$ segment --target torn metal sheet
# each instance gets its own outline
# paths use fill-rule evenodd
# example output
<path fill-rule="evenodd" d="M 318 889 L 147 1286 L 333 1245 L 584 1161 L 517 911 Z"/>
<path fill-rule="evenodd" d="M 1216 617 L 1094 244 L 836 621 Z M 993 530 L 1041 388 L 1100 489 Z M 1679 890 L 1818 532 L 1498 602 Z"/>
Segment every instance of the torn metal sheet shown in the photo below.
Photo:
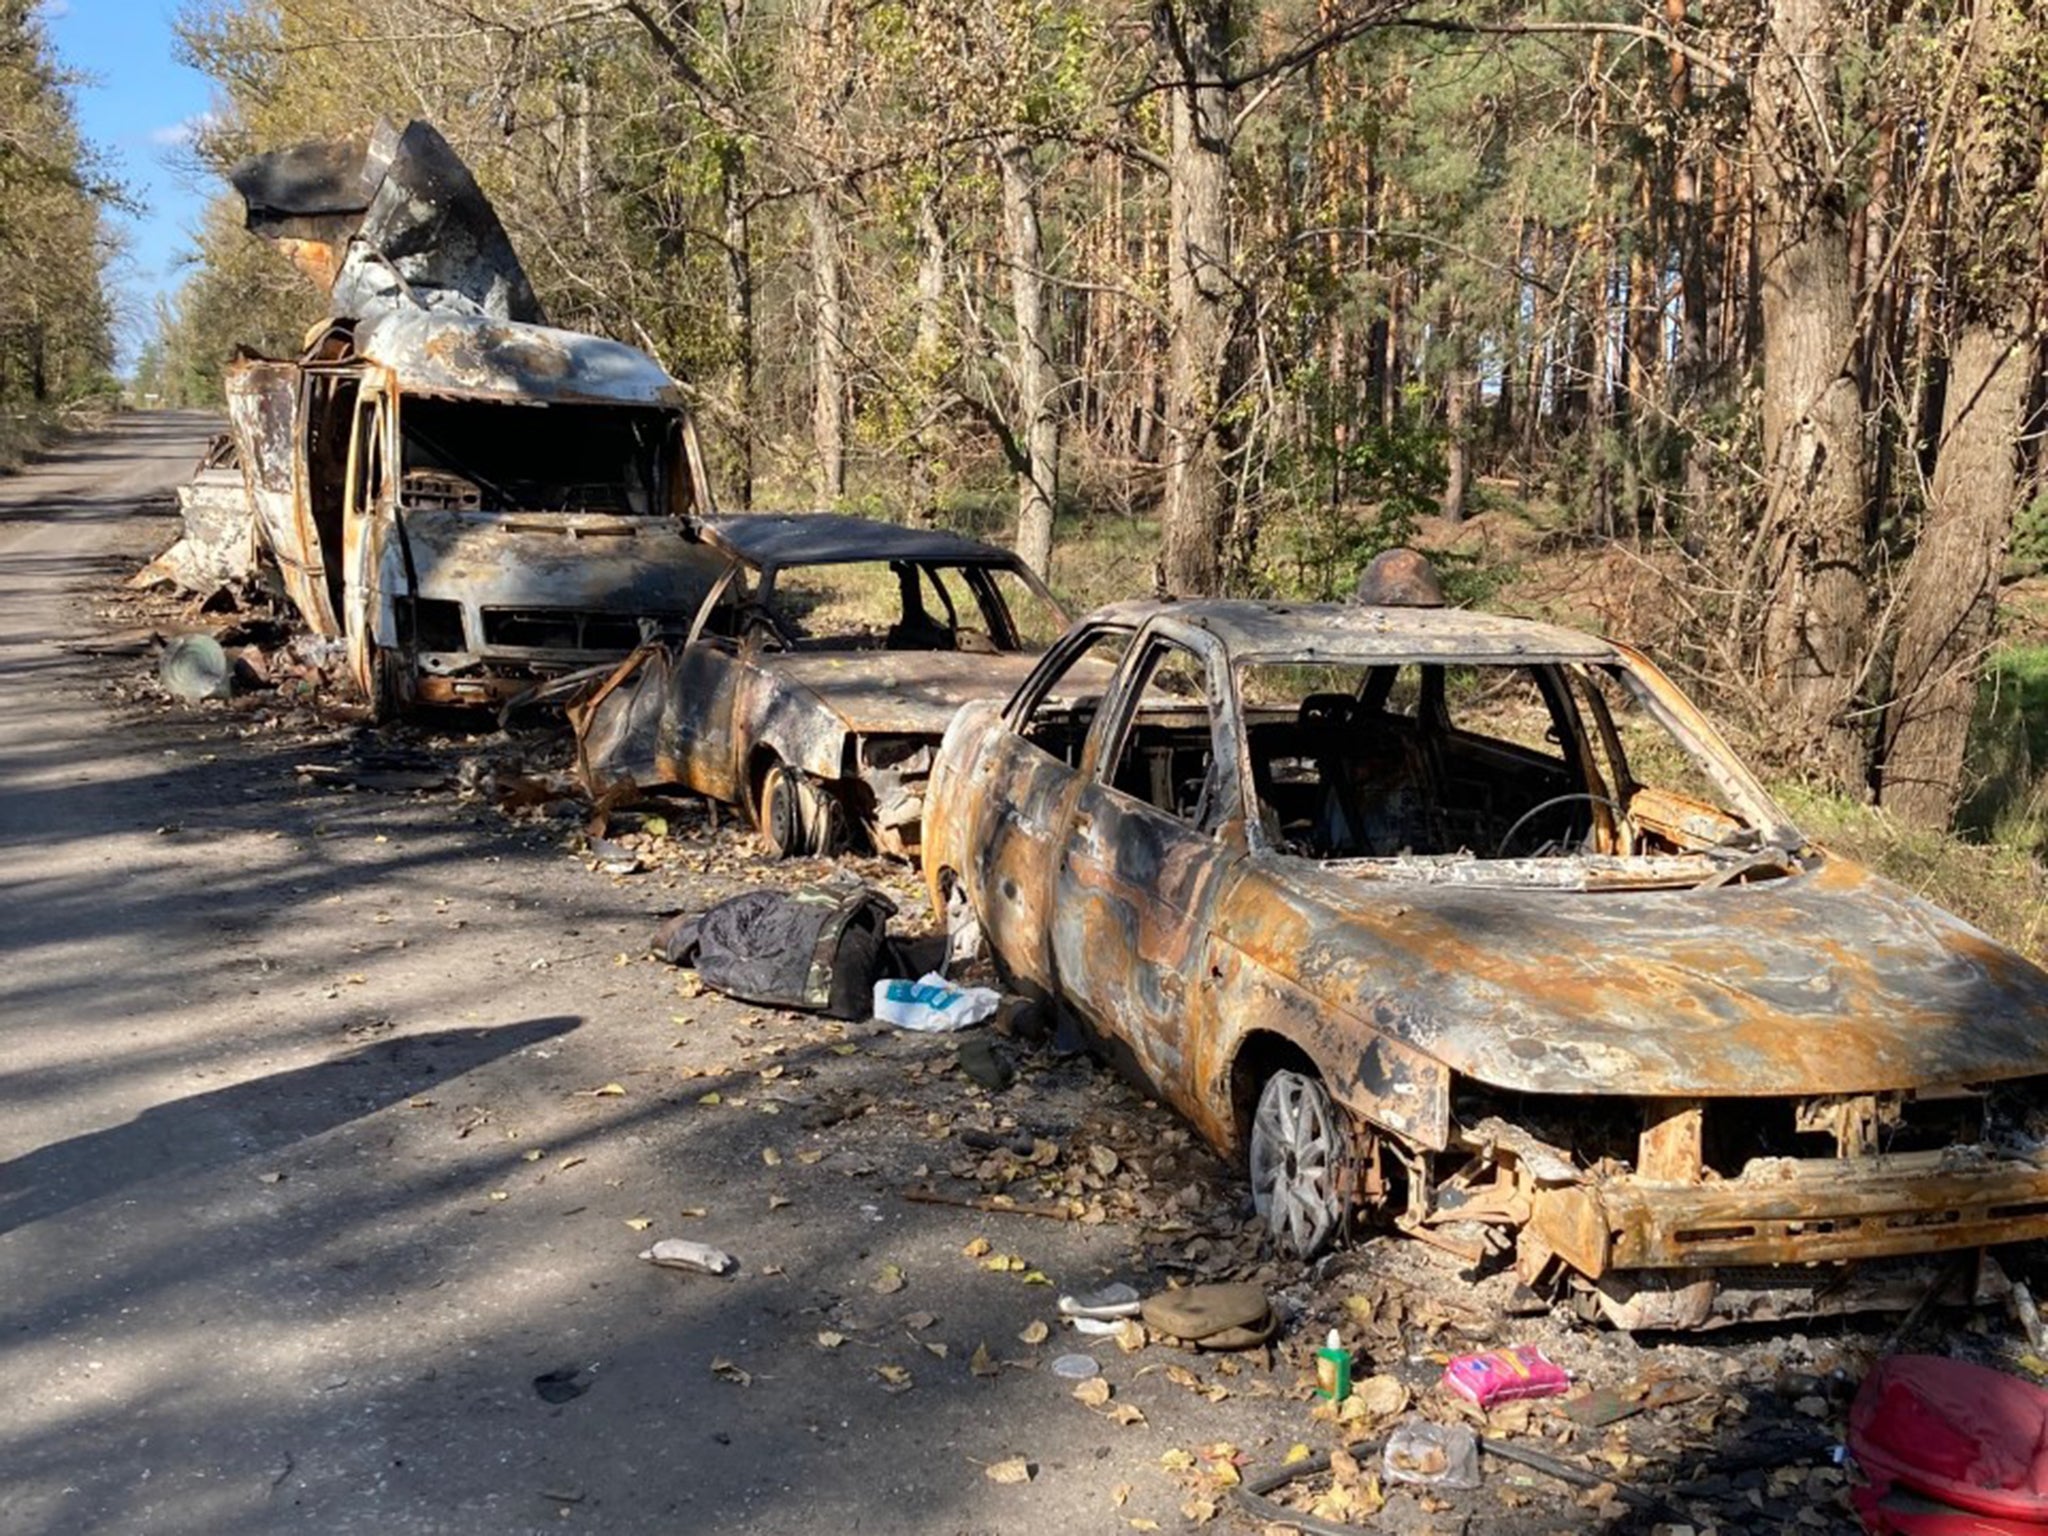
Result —
<path fill-rule="evenodd" d="M 435 127 L 417 120 L 400 129 L 383 119 L 366 135 L 299 145 L 251 157 L 230 170 L 229 181 L 245 200 L 249 230 L 278 242 L 295 265 L 330 297 L 330 314 L 357 319 L 395 309 L 482 316 L 497 320 L 540 323 L 545 317 L 495 211 L 460 158 Z"/>
<path fill-rule="evenodd" d="M 1309 1073 L 1349 1122 L 1352 1194 L 1442 1247 L 1482 1255 L 1491 1229 L 1529 1282 L 1578 1286 L 1627 1326 L 1685 1326 L 1774 1312 L 1751 1268 L 1856 1266 L 2048 1235 L 2048 973 L 1964 922 L 1807 841 L 1668 678 L 1630 649 L 1536 623 L 1451 610 L 1206 603 L 1116 605 L 1077 626 L 1006 705 L 969 704 L 944 739 L 925 794 L 925 868 L 938 906 L 963 896 L 1009 973 L 1065 1002 L 1121 1050 L 1221 1150 L 1242 1152 L 1263 1086 L 1276 1072 Z M 1074 682 L 1106 655 L 1121 658 L 1110 681 Z M 1682 783 L 1641 783 L 1632 751 Z M 1746 1279 L 1722 1306 L 1717 1275 L 1740 1268 Z"/>
<path fill-rule="evenodd" d="M 182 531 L 178 539 L 128 583 L 137 589 L 166 583 L 183 592 L 203 596 L 255 575 L 258 551 L 247 488 L 231 434 L 221 434 L 213 440 L 191 479 L 175 490 Z"/>

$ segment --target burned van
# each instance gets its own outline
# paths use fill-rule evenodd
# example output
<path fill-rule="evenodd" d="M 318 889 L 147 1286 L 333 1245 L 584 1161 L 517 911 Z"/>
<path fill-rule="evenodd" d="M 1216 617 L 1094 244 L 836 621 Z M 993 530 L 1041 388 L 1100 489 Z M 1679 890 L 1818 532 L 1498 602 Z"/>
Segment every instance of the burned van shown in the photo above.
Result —
<path fill-rule="evenodd" d="M 380 715 L 413 704 L 497 703 L 542 679 L 627 655 L 648 627 L 687 622 L 726 563 L 693 538 L 693 521 L 711 505 L 700 453 L 676 383 L 646 354 L 606 338 L 480 316 L 395 307 L 359 321 L 329 323 L 298 361 L 243 360 L 230 368 L 226 391 L 255 517 L 293 603 L 314 631 L 346 639 L 353 675 Z"/>

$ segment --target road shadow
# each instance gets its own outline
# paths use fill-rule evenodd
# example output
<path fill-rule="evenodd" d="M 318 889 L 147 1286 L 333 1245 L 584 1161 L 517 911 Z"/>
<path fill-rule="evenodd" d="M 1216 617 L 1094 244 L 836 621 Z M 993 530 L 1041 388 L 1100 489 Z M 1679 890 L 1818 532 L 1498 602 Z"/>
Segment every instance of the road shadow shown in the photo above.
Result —
<path fill-rule="evenodd" d="M 321 1062 L 154 1106 L 122 1124 L 47 1145 L 0 1165 L 0 1235 L 164 1176 L 186 1174 L 248 1156 L 269 1154 L 334 1129 L 506 1055 L 573 1030 L 582 1022 L 575 1016 L 547 1016 L 491 1028 L 442 1030 L 381 1041 Z"/>

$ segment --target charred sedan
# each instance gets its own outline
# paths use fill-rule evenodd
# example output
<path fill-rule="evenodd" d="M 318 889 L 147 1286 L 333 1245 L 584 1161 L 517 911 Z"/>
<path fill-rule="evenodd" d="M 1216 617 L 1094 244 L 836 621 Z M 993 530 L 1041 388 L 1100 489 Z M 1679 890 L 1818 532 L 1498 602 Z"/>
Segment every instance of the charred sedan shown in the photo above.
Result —
<path fill-rule="evenodd" d="M 733 516 L 703 523 L 701 538 L 727 562 L 686 633 L 644 645 L 572 709 L 584 778 L 596 795 L 628 780 L 639 786 L 674 785 L 744 808 L 776 855 L 832 853 L 852 844 L 915 859 L 921 839 L 925 782 L 937 743 L 964 701 L 1004 698 L 1022 682 L 1043 645 L 1068 623 L 1041 583 L 1008 551 L 957 535 L 832 514 Z"/>
<path fill-rule="evenodd" d="M 1439 609 L 1206 603 L 1121 605 L 1090 617 L 1057 643 L 1010 702 L 970 705 L 944 739 L 927 796 L 926 877 L 955 924 L 976 923 L 1014 981 L 1071 1009 L 1221 1149 L 1246 1161 L 1256 1204 L 1282 1249 L 1311 1254 L 1356 1210 L 1381 1210 L 1402 1229 L 1475 1262 L 1509 1254 L 1521 1276 L 1627 1328 L 1679 1327 L 1911 1304 L 1953 1252 L 2048 1235 L 2048 1164 L 2038 1076 L 2048 1069 L 2048 974 L 1946 912 L 1809 843 L 1671 682 L 1629 647 L 1539 623 Z"/>

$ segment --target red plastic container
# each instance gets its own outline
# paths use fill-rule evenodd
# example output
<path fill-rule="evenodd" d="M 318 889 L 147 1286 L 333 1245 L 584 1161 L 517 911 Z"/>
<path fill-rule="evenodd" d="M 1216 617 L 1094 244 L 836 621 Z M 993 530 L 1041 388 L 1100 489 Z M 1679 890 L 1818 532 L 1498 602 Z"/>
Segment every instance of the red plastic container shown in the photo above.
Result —
<path fill-rule="evenodd" d="M 1867 1527 L 1882 1536 L 2048 1536 L 2048 1390 L 1993 1369 L 1936 1357 L 1900 1356 L 1881 1361 L 1864 1381 L 1851 1408 L 1847 1446 L 1873 1486 L 1856 1491 L 1855 1502 Z"/>

